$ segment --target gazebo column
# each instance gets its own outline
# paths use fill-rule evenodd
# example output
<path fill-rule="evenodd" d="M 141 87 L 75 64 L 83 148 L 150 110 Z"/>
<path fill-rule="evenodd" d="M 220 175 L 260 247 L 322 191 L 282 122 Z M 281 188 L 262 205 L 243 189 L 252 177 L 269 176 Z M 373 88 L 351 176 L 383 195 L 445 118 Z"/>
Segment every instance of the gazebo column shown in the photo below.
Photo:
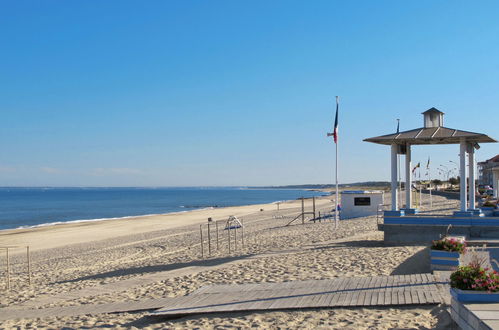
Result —
<path fill-rule="evenodd" d="M 398 185 L 397 180 L 398 166 L 397 162 L 398 146 L 397 144 L 392 144 L 391 147 L 391 210 L 394 211 L 398 211 Z"/>
<path fill-rule="evenodd" d="M 469 210 L 475 210 L 475 166 L 474 147 L 472 143 L 471 143 L 469 144 L 468 145 L 468 153 L 469 175 Z"/>
<path fill-rule="evenodd" d="M 405 172 L 406 178 L 405 182 L 406 200 L 405 213 L 415 213 L 414 209 L 412 209 L 412 197 L 411 195 L 412 191 L 411 186 L 412 188 L 412 183 L 411 162 L 411 146 L 410 144 L 406 144 L 406 149 L 405 168 Z"/>
<path fill-rule="evenodd" d="M 467 198 L 466 194 L 467 186 L 466 163 L 466 153 L 467 145 L 465 140 L 460 141 L 460 211 L 462 212 L 466 212 L 467 210 Z"/>

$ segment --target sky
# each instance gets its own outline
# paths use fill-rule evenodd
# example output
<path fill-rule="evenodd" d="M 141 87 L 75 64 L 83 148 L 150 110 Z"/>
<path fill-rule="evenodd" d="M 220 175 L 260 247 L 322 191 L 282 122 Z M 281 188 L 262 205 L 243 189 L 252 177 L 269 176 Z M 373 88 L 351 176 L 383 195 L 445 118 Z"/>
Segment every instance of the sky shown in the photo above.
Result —
<path fill-rule="evenodd" d="M 334 183 L 335 145 L 325 134 L 332 131 L 336 95 L 340 96 L 339 129 L 339 182 L 344 183 L 364 181 L 388 181 L 390 177 L 390 147 L 361 141 L 366 138 L 395 132 L 397 118 L 402 131 L 423 126 L 422 112 L 434 106 L 444 112 L 446 127 L 483 133 L 499 140 L 499 26 L 497 1 L 230 1 L 112 1 L 6 1 L 0 0 L 0 186 L 223 186 Z M 432 161 L 432 177 L 439 177 L 437 170 L 440 164 L 451 170 L 458 161 L 459 145 L 413 147 L 412 163 Z M 475 156 L 479 162 L 499 154 L 499 144 L 483 144 Z"/>

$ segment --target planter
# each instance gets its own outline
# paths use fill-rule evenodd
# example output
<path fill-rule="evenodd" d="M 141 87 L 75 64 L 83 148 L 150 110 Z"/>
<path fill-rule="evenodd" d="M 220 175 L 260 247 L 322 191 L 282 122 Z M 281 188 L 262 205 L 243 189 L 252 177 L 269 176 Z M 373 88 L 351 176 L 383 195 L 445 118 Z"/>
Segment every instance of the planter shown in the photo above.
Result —
<path fill-rule="evenodd" d="M 499 303 L 499 292 L 495 292 L 491 293 L 484 291 L 466 290 L 462 290 L 454 288 L 451 288 L 450 291 L 452 297 L 458 301 L 464 303 Z"/>
<path fill-rule="evenodd" d="M 456 252 L 452 252 L 437 250 L 430 250 L 430 256 L 431 260 L 430 262 L 431 266 L 431 270 L 456 270 L 459 265 L 459 261 L 460 253 Z"/>

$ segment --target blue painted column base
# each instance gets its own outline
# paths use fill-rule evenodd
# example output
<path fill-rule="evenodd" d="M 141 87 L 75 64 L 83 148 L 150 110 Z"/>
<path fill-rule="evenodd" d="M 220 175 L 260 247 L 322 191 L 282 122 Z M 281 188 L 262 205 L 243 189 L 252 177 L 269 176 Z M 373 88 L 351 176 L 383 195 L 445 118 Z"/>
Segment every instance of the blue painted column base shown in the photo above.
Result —
<path fill-rule="evenodd" d="M 484 215 L 481 211 L 480 209 L 469 209 L 466 211 L 471 212 L 472 212 L 472 214 L 476 216 L 480 216 L 483 217 Z"/>
<path fill-rule="evenodd" d="M 472 217 L 474 215 L 473 212 L 469 211 L 455 211 L 453 214 L 454 217 Z"/>
<path fill-rule="evenodd" d="M 407 208 L 403 209 L 406 215 L 407 214 L 417 214 L 419 211 L 416 209 L 410 208 Z"/>
<path fill-rule="evenodd" d="M 401 217 L 405 215 L 404 210 L 399 210 L 397 211 L 384 211 L 384 216 L 395 217 Z"/>

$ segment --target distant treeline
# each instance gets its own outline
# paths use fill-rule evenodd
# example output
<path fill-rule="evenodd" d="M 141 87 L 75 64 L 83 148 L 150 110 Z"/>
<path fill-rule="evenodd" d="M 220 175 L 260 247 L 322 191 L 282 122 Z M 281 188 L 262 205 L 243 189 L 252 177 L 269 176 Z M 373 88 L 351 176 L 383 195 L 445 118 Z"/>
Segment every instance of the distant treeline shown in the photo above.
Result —
<path fill-rule="evenodd" d="M 335 188 L 335 184 L 303 184 L 301 185 L 294 185 L 274 186 L 258 187 L 261 188 L 284 189 L 330 189 Z M 339 184 L 339 187 L 345 188 L 346 187 L 377 187 L 375 188 L 384 187 L 390 187 L 390 182 L 384 181 L 369 181 L 367 182 L 362 182 L 343 184 Z"/>

